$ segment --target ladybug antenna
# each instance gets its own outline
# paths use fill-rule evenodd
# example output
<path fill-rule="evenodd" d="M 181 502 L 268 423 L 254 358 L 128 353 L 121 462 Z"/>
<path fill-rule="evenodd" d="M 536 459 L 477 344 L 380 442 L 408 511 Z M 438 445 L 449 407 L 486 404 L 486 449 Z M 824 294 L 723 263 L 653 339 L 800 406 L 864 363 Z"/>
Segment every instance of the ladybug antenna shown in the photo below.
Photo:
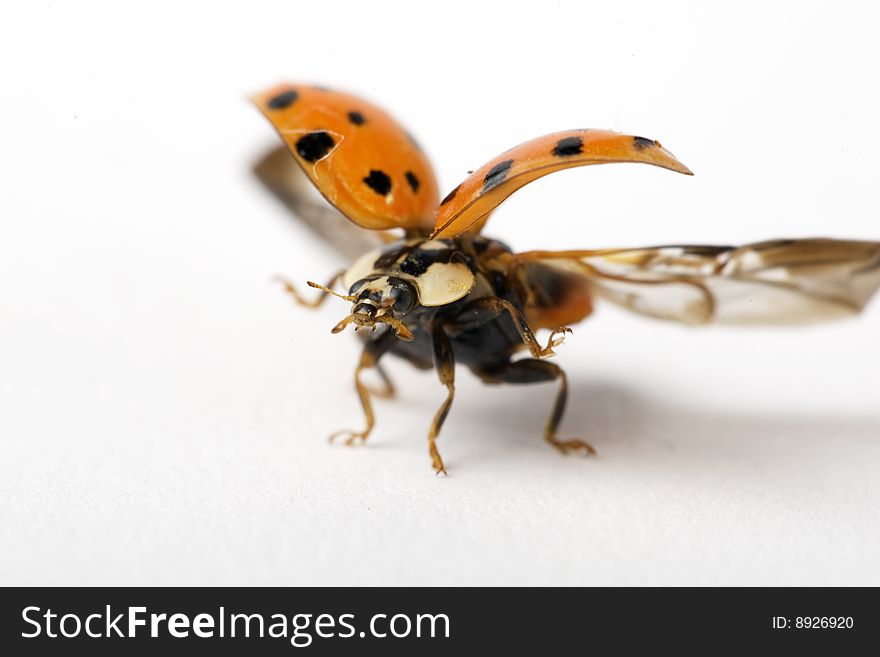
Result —
<path fill-rule="evenodd" d="M 318 289 L 324 292 L 345 300 L 349 302 L 353 302 L 357 300 L 356 296 L 350 295 L 345 295 L 338 293 L 326 286 L 316 283 L 312 281 L 307 281 L 307 283 L 310 287 Z"/>

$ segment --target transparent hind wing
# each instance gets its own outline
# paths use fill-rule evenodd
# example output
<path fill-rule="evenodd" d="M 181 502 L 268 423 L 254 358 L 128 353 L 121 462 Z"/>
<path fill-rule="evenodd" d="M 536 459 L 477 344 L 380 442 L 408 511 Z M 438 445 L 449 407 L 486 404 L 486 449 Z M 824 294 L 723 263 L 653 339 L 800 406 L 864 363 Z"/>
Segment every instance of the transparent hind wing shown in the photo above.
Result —
<path fill-rule="evenodd" d="M 315 190 L 305 174 L 293 159 L 285 146 L 278 146 L 265 154 L 253 167 L 253 172 L 263 185 L 268 189 L 301 221 L 348 260 L 354 260 L 363 254 L 380 246 L 383 242 L 399 238 L 391 232 L 366 231 L 350 221 L 340 212 L 324 200 Z"/>
<path fill-rule="evenodd" d="M 642 248 L 552 252 L 536 251 L 518 254 L 513 258 L 519 267 L 537 262 L 579 273 L 595 295 L 639 314 L 696 325 L 712 323 L 731 325 L 785 325 L 821 322 L 859 313 L 880 286 L 880 242 L 817 239 L 775 240 L 735 247 L 677 245 Z"/>

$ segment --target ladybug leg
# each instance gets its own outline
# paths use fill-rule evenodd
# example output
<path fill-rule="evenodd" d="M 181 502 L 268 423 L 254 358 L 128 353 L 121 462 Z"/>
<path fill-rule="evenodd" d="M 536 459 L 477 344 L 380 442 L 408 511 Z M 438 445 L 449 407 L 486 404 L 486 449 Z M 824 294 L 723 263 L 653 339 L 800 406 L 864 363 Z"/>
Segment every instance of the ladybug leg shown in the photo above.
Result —
<path fill-rule="evenodd" d="M 310 308 L 318 308 L 331 294 L 329 291 L 342 276 L 346 272 L 343 270 L 336 273 L 330 278 L 325 287 L 329 289 L 322 290 L 320 294 L 313 299 L 308 299 L 302 296 L 291 281 L 280 276 L 274 278 L 282 285 L 285 292 L 292 296 L 298 305 Z"/>
<path fill-rule="evenodd" d="M 437 323 L 432 326 L 433 352 L 433 359 L 440 381 L 447 389 L 447 397 L 436 413 L 431 424 L 428 435 L 428 445 L 433 467 L 437 474 L 447 474 L 441 457 L 436 445 L 436 440 L 453 402 L 455 391 L 454 381 L 455 375 L 455 361 L 451 342 L 442 324 Z"/>
<path fill-rule="evenodd" d="M 393 382 L 384 368 L 378 362 L 373 366 L 382 381 L 383 387 L 379 388 L 370 387 L 370 391 L 375 397 L 385 399 L 394 399 L 396 395 L 396 389 Z"/>
<path fill-rule="evenodd" d="M 475 328 L 496 318 L 504 312 L 509 314 L 523 342 L 528 348 L 533 357 L 537 359 L 549 357 L 555 355 L 554 348 L 560 346 L 564 341 L 565 335 L 572 332 L 570 328 L 564 326 L 556 328 L 552 333 L 545 348 L 541 346 L 530 327 L 525 317 L 519 309 L 508 301 L 499 297 L 484 297 L 473 302 L 464 308 L 455 318 L 455 327 L 464 329 Z"/>
<path fill-rule="evenodd" d="M 368 390 L 374 397 L 384 399 L 393 399 L 396 395 L 396 389 L 394 384 L 384 367 L 378 361 L 372 366 L 381 380 L 382 386 L 380 387 L 368 386 Z M 368 343 L 373 335 L 370 333 L 356 333 L 364 344 Z"/>
<path fill-rule="evenodd" d="M 587 455 L 595 455 L 597 451 L 588 443 L 578 439 L 559 439 L 556 432 L 565 410 L 568 389 L 567 378 L 563 370 L 553 363 L 541 360 L 527 358 L 506 364 L 500 369 L 477 373 L 480 377 L 489 382 L 501 382 L 515 384 L 520 384 L 544 382 L 559 380 L 560 386 L 550 415 L 546 425 L 544 434 L 545 440 L 562 453 L 577 452 L 582 452 Z"/>
<path fill-rule="evenodd" d="M 370 435 L 375 423 L 375 418 L 370 397 L 370 391 L 361 378 L 362 372 L 366 369 L 377 366 L 379 360 L 391 347 L 397 339 L 393 330 L 385 330 L 376 337 L 368 340 L 365 344 L 358 364 L 356 368 L 354 377 L 355 387 L 361 402 L 366 421 L 366 428 L 359 432 L 348 430 L 339 431 L 331 435 L 329 439 L 332 443 L 336 438 L 343 437 L 347 446 L 351 446 L 359 442 L 364 443 Z"/>

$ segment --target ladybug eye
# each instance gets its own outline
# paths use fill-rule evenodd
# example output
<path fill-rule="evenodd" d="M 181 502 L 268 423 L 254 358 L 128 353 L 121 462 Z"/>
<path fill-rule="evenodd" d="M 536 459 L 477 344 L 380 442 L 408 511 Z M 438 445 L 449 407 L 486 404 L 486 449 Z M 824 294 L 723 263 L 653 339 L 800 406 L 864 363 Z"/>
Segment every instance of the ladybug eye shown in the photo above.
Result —
<path fill-rule="evenodd" d="M 369 282 L 369 279 L 364 278 L 357 281 L 351 286 L 348 292 L 349 295 L 355 295 L 365 284 Z"/>
<path fill-rule="evenodd" d="M 390 296 L 394 301 L 392 305 L 392 310 L 397 314 L 404 314 L 412 310 L 416 303 L 417 297 L 415 292 L 410 284 L 399 279 L 392 284 L 390 292 Z"/>

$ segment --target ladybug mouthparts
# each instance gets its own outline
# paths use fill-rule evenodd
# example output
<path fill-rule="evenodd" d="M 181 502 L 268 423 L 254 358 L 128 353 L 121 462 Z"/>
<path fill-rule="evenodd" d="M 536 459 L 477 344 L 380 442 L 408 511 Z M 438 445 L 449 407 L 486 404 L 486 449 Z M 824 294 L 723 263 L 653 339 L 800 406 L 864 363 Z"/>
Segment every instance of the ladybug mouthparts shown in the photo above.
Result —
<path fill-rule="evenodd" d="M 413 336 L 409 329 L 399 320 L 395 318 L 387 307 L 379 307 L 369 301 L 358 301 L 354 306 L 351 313 L 343 319 L 332 329 L 332 333 L 339 333 L 350 323 L 355 323 L 355 331 L 362 327 L 375 330 L 377 324 L 383 323 L 389 325 L 395 332 L 398 338 L 407 341 L 413 340 Z"/>
<path fill-rule="evenodd" d="M 349 317 L 356 326 L 356 331 L 361 327 L 369 328 L 375 330 L 377 322 L 382 322 L 387 319 L 393 317 L 386 307 L 380 307 L 369 301 L 360 301 L 355 304 Z"/>
<path fill-rule="evenodd" d="M 362 326 L 373 325 L 378 317 L 385 313 L 386 309 L 380 308 L 369 302 L 359 302 L 353 308 L 352 313 L 355 323 Z"/>

